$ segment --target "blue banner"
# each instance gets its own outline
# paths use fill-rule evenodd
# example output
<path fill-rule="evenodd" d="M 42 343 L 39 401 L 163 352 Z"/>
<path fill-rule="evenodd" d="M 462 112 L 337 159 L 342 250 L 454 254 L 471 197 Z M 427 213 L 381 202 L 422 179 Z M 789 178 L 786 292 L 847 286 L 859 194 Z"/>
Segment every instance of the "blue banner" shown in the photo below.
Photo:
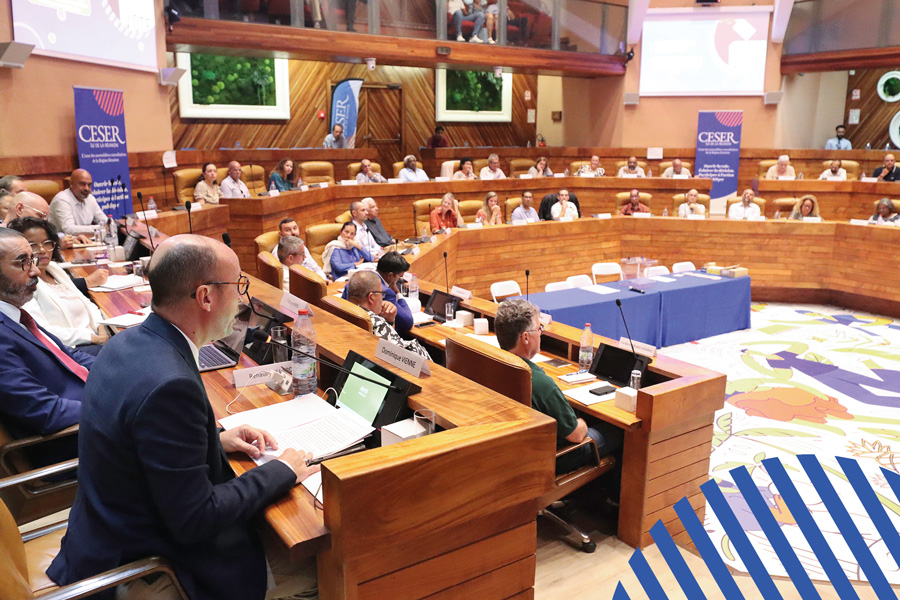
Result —
<path fill-rule="evenodd" d="M 711 200 L 721 199 L 737 194 L 741 135 L 743 111 L 700 111 L 698 117 L 698 131 L 695 161 L 695 177 L 712 179 Z"/>
<path fill-rule="evenodd" d="M 344 79 L 337 84 L 332 95 L 331 116 L 331 123 L 329 131 L 333 131 L 335 125 L 341 125 L 343 129 L 343 135 L 346 139 L 346 148 L 355 148 L 355 137 L 356 133 L 359 101 L 359 94 L 363 81 L 362 79 Z"/>
<path fill-rule="evenodd" d="M 103 212 L 117 218 L 132 211 L 130 175 L 125 130 L 123 91 L 74 87 L 75 114 L 78 158 L 78 167 L 89 171 L 93 181 L 92 192 Z"/>

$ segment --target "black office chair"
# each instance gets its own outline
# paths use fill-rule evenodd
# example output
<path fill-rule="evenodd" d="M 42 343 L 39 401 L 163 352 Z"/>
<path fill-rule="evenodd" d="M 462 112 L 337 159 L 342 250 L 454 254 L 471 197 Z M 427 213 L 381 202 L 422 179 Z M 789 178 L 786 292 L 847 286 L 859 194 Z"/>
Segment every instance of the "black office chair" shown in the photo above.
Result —
<path fill-rule="evenodd" d="M 542 198 L 538 213 L 539 219 L 543 221 L 548 221 L 552 220 L 551 209 L 554 204 L 558 201 L 558 193 L 548 193 Z M 581 215 L 580 204 L 575 194 L 571 192 L 569 194 L 569 201 L 575 204 L 580 218 Z"/>

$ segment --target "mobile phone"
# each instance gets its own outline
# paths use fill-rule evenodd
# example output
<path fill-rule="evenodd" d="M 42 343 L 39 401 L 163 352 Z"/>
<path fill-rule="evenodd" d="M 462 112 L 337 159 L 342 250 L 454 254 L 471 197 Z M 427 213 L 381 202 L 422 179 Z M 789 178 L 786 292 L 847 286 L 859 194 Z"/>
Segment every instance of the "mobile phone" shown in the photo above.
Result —
<path fill-rule="evenodd" d="M 590 393 L 596 395 L 600 396 L 608 394 L 614 392 L 616 388 L 609 384 L 605 384 L 589 390 Z"/>
<path fill-rule="evenodd" d="M 433 326 L 437 325 L 437 323 L 433 321 L 430 321 L 421 323 L 415 325 L 415 327 L 420 328 L 424 328 Z"/>

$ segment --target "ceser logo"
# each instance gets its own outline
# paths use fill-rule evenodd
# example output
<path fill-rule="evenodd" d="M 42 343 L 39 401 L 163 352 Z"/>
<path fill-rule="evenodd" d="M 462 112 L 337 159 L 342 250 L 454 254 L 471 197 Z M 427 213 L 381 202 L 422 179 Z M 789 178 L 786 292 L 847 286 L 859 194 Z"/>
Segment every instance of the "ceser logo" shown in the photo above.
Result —
<path fill-rule="evenodd" d="M 705 131 L 699 133 L 698 138 L 701 143 L 717 142 L 720 143 L 724 142 L 731 143 L 736 143 L 733 132 L 713 132 Z"/>
<path fill-rule="evenodd" d="M 81 141 L 88 143 L 117 142 L 121 144 L 126 144 L 120 135 L 118 126 L 106 125 L 82 125 L 78 130 L 78 135 Z"/>

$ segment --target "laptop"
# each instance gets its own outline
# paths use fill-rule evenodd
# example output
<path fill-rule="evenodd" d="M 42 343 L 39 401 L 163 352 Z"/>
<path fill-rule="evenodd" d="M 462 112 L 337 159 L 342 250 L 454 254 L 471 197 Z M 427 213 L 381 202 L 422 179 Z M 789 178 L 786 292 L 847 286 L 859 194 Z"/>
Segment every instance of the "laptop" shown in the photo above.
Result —
<path fill-rule="evenodd" d="M 452 304 L 453 312 L 455 314 L 462 299 L 439 290 L 434 290 L 431 294 L 427 303 L 423 310 L 427 314 L 433 318 L 433 320 L 439 323 L 444 323 L 446 320 L 446 304 Z"/>
<path fill-rule="evenodd" d="M 238 315 L 231 334 L 221 339 L 205 345 L 199 349 L 199 369 L 201 373 L 235 366 L 240 359 L 244 345 L 251 312 L 247 305 L 241 303 Z"/>
<path fill-rule="evenodd" d="M 595 356 L 589 372 L 602 380 L 620 387 L 624 387 L 629 385 L 632 370 L 640 370 L 643 376 L 651 359 L 645 356 L 633 354 L 630 349 L 626 350 L 617 346 L 601 344 Z"/>

